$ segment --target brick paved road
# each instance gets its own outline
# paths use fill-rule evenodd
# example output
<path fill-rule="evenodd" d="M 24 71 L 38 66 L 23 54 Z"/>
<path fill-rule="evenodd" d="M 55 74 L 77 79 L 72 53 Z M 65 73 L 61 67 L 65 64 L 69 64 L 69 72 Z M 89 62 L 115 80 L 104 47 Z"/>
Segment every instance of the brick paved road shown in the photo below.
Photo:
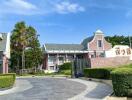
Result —
<path fill-rule="evenodd" d="M 0 100 L 67 100 L 67 99 L 72 97 L 78 94 L 86 89 L 86 86 L 84 84 L 68 80 L 64 78 L 24 78 L 26 79 L 22 78 L 24 79 L 18 79 L 22 81 L 20 82 L 24 82 L 21 80 L 26 80 L 30 82 L 32 86 L 32 88 L 24 91 L 19 91 L 19 90 L 14 93 L 8 94 L 7 94 L 0 96 Z"/>
<path fill-rule="evenodd" d="M 82 80 L 80 79 L 74 79 L 60 78 L 42 77 L 39 77 L 35 78 L 21 78 L 17 79 L 17 83 L 15 88 L 12 92 L 8 94 L 0 95 L 0 100 L 68 100 L 66 99 L 73 100 L 101 100 L 105 97 L 112 92 L 112 88 L 109 86 L 108 85 L 96 82 Z"/>

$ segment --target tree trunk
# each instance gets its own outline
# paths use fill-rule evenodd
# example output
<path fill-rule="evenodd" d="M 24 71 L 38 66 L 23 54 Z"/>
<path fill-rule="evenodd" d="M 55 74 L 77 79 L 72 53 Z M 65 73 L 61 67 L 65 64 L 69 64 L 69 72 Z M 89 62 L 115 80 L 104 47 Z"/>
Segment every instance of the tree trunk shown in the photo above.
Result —
<path fill-rule="evenodd" d="M 25 69 L 25 56 L 24 47 L 23 45 L 22 56 L 22 75 L 23 73 L 23 69 Z"/>

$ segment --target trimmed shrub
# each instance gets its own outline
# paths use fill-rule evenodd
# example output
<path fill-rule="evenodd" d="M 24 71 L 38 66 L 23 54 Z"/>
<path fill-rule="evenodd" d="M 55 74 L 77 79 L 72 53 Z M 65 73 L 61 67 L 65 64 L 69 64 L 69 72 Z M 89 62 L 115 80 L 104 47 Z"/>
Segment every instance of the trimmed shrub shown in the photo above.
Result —
<path fill-rule="evenodd" d="M 59 66 L 59 73 L 62 74 L 67 75 L 71 75 L 71 73 L 72 63 L 64 63 L 63 65 Z"/>
<path fill-rule="evenodd" d="M 125 96 L 132 97 L 132 68 L 119 68 L 111 72 L 112 79 L 113 89 L 116 96 Z"/>
<path fill-rule="evenodd" d="M 62 70 L 71 70 L 72 66 L 72 63 L 64 63 L 63 65 L 59 66 L 59 69 Z"/>
<path fill-rule="evenodd" d="M 16 74 L 12 73 L 8 74 L 0 74 L 0 88 L 4 88 L 13 86 L 14 83 L 16 78 Z"/>
<path fill-rule="evenodd" d="M 59 73 L 62 74 L 67 75 L 71 75 L 71 70 L 63 70 Z"/>
<path fill-rule="evenodd" d="M 110 79 L 111 77 L 110 72 L 114 69 L 116 68 L 85 68 L 84 71 L 84 76 L 87 77 L 92 78 L 105 79 Z"/>

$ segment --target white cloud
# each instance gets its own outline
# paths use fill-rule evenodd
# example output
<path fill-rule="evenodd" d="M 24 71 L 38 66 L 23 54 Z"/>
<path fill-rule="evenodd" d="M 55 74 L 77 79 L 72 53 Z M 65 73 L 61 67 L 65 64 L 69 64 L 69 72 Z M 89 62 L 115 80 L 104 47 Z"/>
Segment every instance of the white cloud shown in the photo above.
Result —
<path fill-rule="evenodd" d="M 0 13 L 5 14 L 12 14 L 10 13 L 16 14 L 27 15 L 31 15 L 37 13 L 38 8 L 34 5 L 30 3 L 25 0 L 4 0 L 0 5 Z"/>
<path fill-rule="evenodd" d="M 63 14 L 72 13 L 81 12 L 85 11 L 85 8 L 76 3 L 64 2 L 59 3 L 55 4 L 55 11 L 58 13 Z"/>

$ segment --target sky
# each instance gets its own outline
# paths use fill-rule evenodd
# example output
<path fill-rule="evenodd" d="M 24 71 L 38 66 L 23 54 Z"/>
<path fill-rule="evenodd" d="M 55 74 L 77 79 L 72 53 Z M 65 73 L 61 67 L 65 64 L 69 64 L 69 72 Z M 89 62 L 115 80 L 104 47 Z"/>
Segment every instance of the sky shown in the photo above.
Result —
<path fill-rule="evenodd" d="M 0 0 L 0 32 L 11 32 L 14 27 L 15 23 L 22 21 L 25 21 L 26 24 L 32 26 L 36 29 L 38 34 L 40 35 L 39 39 L 42 46 L 45 43 L 60 43 L 69 44 L 67 43 L 77 44 L 81 43 L 83 39 L 92 35 L 98 29 L 102 30 L 106 36 L 121 35 L 126 35 L 124 36 L 131 35 L 132 37 L 132 0 Z"/>

